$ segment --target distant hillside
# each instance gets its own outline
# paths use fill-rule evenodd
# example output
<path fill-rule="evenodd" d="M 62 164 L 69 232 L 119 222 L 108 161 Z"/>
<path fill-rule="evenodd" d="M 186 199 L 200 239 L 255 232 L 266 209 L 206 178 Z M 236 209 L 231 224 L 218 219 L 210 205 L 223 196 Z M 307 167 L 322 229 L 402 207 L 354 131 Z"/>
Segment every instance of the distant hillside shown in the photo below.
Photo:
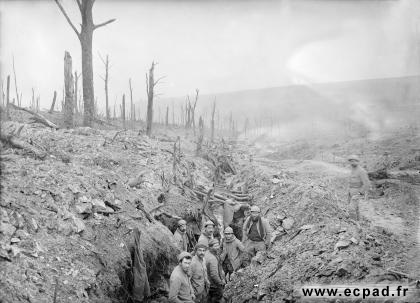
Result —
<path fill-rule="evenodd" d="M 340 126 L 349 121 L 366 126 L 369 130 L 378 130 L 388 127 L 393 127 L 401 123 L 411 123 L 417 120 L 420 115 L 420 76 L 391 78 L 304 85 L 299 85 L 239 91 L 212 95 L 200 95 L 197 110 L 205 115 L 205 121 L 208 121 L 212 102 L 216 97 L 217 107 L 220 111 L 220 118 L 225 119 L 232 112 L 240 127 L 248 116 L 252 125 L 256 121 L 266 121 L 266 125 L 272 123 L 294 127 L 298 123 L 300 128 L 305 123 L 312 127 L 315 123 L 319 127 L 330 128 Z M 164 99 L 162 103 L 176 101 L 174 103 L 185 102 L 185 97 L 179 98 Z"/>

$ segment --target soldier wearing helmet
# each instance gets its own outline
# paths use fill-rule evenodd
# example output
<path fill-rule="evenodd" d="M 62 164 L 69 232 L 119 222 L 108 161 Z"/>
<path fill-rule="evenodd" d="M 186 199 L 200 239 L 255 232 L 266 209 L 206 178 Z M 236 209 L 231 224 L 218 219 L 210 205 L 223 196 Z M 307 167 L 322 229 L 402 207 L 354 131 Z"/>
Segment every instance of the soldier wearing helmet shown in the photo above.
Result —
<path fill-rule="evenodd" d="M 174 239 L 177 247 L 182 251 L 187 251 L 188 243 L 188 236 L 186 232 L 186 230 L 187 222 L 184 220 L 179 220 L 178 223 L 178 227 L 174 234 Z"/>
<path fill-rule="evenodd" d="M 359 201 L 363 196 L 366 201 L 368 193 L 370 187 L 370 183 L 368 175 L 366 171 L 359 165 L 360 161 L 359 157 L 356 155 L 350 155 L 348 159 L 350 166 L 351 171 L 350 172 L 348 191 L 348 202 L 354 210 L 356 219 L 358 222 L 359 218 Z"/>
<path fill-rule="evenodd" d="M 205 245 L 209 246 L 209 241 L 214 238 L 214 223 L 210 220 L 209 220 L 205 222 L 204 226 L 204 230 L 200 236 L 198 240 L 198 242 L 205 244 Z"/>
<path fill-rule="evenodd" d="M 251 207 L 251 214 L 245 221 L 243 227 L 243 237 L 242 241 L 248 254 L 250 258 L 254 257 L 258 251 L 265 251 L 271 247 L 271 228 L 267 219 L 261 217 L 260 213 L 260 208 L 255 205 Z"/>

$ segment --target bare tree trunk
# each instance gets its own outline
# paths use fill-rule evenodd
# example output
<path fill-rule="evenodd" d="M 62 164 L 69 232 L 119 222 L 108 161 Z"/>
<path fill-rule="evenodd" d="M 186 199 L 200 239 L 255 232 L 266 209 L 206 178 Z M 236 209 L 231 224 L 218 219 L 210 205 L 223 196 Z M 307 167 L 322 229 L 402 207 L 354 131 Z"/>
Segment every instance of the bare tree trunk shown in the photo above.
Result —
<path fill-rule="evenodd" d="M 123 123 L 123 129 L 126 129 L 126 123 L 125 108 L 125 94 L 123 94 L 122 103 L 121 115 Z"/>
<path fill-rule="evenodd" d="M 64 60 L 64 70 L 65 92 L 65 98 L 64 119 L 64 123 L 65 127 L 70 128 L 74 127 L 73 114 L 74 106 L 73 102 L 74 98 L 74 88 L 72 68 L 72 59 L 69 53 L 66 50 Z"/>
<path fill-rule="evenodd" d="M 167 106 L 166 115 L 165 126 L 168 127 L 169 123 L 169 106 Z"/>
<path fill-rule="evenodd" d="M 134 115 L 133 114 L 133 93 L 132 95 L 133 89 L 132 91 L 131 77 L 129 80 L 130 97 L 130 120 L 133 121 L 134 119 L 133 120 Z"/>
<path fill-rule="evenodd" d="M 6 94 L 6 119 L 9 120 L 10 118 L 9 103 L 10 103 L 9 99 L 10 89 L 10 75 L 7 76 Z"/>
<path fill-rule="evenodd" d="M 133 104 L 133 120 L 135 123 L 136 119 L 136 113 L 135 104 Z"/>
<path fill-rule="evenodd" d="M 196 156 L 200 155 L 202 149 L 202 145 L 204 134 L 204 123 L 202 118 L 200 115 L 199 122 L 199 134 L 197 142 L 196 152 Z"/>
<path fill-rule="evenodd" d="M 106 111 L 105 113 L 106 115 L 106 119 L 108 122 L 110 118 L 109 105 L 109 96 L 108 91 L 109 73 L 109 57 L 107 54 L 106 59 L 106 60 L 101 59 L 105 66 L 105 78 L 101 78 L 104 80 L 105 87 L 105 91 Z"/>
<path fill-rule="evenodd" d="M 196 93 L 194 105 L 191 109 L 192 113 L 191 115 L 192 123 L 193 128 L 194 136 L 196 135 L 195 124 L 195 111 L 198 99 L 199 89 L 196 89 Z"/>
<path fill-rule="evenodd" d="M 19 102 L 19 106 L 21 106 L 22 98 L 22 92 L 20 93 Z"/>
<path fill-rule="evenodd" d="M 53 101 L 51 107 L 49 111 L 50 114 L 53 113 L 55 104 L 56 102 L 57 93 L 58 92 L 54 91 Z"/>
<path fill-rule="evenodd" d="M 211 141 L 213 144 L 214 140 L 214 135 L 215 119 L 215 114 L 216 104 L 216 100 L 214 100 L 213 103 L 212 111 L 211 126 Z"/>
<path fill-rule="evenodd" d="M 66 19 L 78 37 L 81 44 L 82 54 L 82 66 L 83 88 L 84 113 L 83 122 L 84 126 L 92 127 L 94 116 L 94 97 L 93 74 L 92 51 L 92 47 L 93 31 L 98 28 L 106 25 L 114 21 L 114 19 L 95 25 L 93 22 L 92 11 L 94 0 L 76 0 L 81 16 L 82 21 L 80 33 L 73 24 L 62 6 L 58 0 L 54 0 Z"/>
<path fill-rule="evenodd" d="M 77 71 L 75 71 L 74 76 L 75 85 L 74 96 L 74 113 L 78 113 L 79 112 L 78 105 L 78 80 L 80 76 L 80 75 L 77 74 Z"/>
<path fill-rule="evenodd" d="M 154 72 L 155 62 L 152 62 L 151 69 L 150 67 L 148 76 L 146 73 L 146 84 L 148 101 L 147 110 L 146 131 L 146 135 L 150 137 L 152 129 L 153 115 L 153 107 L 154 87 L 154 82 L 155 84 L 154 76 Z"/>
<path fill-rule="evenodd" d="M 4 87 L 4 83 L 2 79 L 1 92 L 2 90 L 2 96 L 1 94 L 2 98 L 2 103 L 1 101 L 2 106 L 5 106 L 5 96 Z"/>
<path fill-rule="evenodd" d="M 35 110 L 35 99 L 34 88 L 32 88 L 32 96 L 30 108 L 33 110 Z"/>
<path fill-rule="evenodd" d="M 175 113 L 174 106 L 174 102 L 172 102 L 172 123 L 175 127 Z"/>
<path fill-rule="evenodd" d="M 14 56 L 11 58 L 13 58 L 12 61 L 13 59 L 13 64 L 14 80 L 15 84 L 16 96 L 17 101 L 19 108 L 20 106 L 19 94 L 18 92 L 17 81 L 15 67 L 14 60 Z"/>
<path fill-rule="evenodd" d="M 36 105 L 36 111 L 39 112 L 40 108 L 40 95 L 37 96 Z"/>

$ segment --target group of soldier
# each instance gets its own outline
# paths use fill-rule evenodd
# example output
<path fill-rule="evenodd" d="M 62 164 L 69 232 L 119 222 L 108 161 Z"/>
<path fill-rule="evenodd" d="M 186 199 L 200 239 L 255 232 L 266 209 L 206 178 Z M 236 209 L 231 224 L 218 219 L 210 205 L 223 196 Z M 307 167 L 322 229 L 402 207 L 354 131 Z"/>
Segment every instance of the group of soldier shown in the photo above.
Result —
<path fill-rule="evenodd" d="M 224 229 L 221 239 L 214 237 L 215 224 L 211 221 L 205 222 L 203 230 L 192 252 L 188 252 L 187 222 L 179 219 L 177 229 L 174 234 L 174 239 L 181 252 L 178 257 L 178 264 L 173 271 L 170 278 L 169 302 L 203 303 L 222 302 L 224 286 L 234 273 L 244 266 L 248 265 L 250 260 L 259 252 L 264 252 L 271 247 L 271 230 L 268 220 L 262 217 L 258 206 L 245 205 L 244 215 L 238 225 L 234 223 Z M 369 179 L 365 170 L 359 166 L 359 158 L 351 155 L 348 160 L 351 168 L 351 172 L 349 181 L 348 202 L 356 215 L 356 220 L 359 220 L 359 201 L 362 196 L 366 197 L 369 186 Z"/>
<path fill-rule="evenodd" d="M 232 274 L 247 264 L 247 260 L 253 257 L 260 251 L 265 251 L 270 248 L 271 230 L 268 221 L 260 215 L 260 210 L 258 206 L 245 207 L 245 219 L 241 222 L 242 228 L 242 233 L 237 237 L 234 233 L 233 229 L 229 226 L 224 229 L 222 240 L 214 236 L 214 223 L 210 221 L 205 222 L 203 230 L 192 253 L 187 251 L 188 245 L 188 238 L 186 232 L 186 221 L 182 220 L 178 221 L 178 227 L 174 234 L 174 239 L 178 247 L 182 251 L 178 257 L 178 264 L 172 272 L 170 280 L 169 301 L 178 303 L 181 302 L 210 302 L 221 302 L 225 284 L 230 279 Z"/>

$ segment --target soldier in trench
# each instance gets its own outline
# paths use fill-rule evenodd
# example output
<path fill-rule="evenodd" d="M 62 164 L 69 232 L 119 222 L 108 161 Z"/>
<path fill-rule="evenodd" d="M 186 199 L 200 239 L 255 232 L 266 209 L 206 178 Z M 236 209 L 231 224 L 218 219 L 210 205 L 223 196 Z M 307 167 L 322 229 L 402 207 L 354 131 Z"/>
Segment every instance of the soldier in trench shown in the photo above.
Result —
<path fill-rule="evenodd" d="M 204 258 L 206 252 L 208 247 L 205 243 L 198 242 L 195 247 L 195 254 L 192 259 L 191 266 L 191 283 L 196 297 L 195 302 L 198 303 L 206 303 L 210 284 L 207 274 L 207 270 Z"/>
<path fill-rule="evenodd" d="M 210 282 L 210 286 L 208 296 L 209 300 L 207 301 L 210 303 L 218 303 L 222 301 L 223 297 L 223 293 L 224 287 L 226 283 L 225 276 L 220 258 L 220 245 L 218 239 L 211 239 L 209 242 L 209 249 L 205 255 L 205 259 L 208 277 Z"/>
<path fill-rule="evenodd" d="M 359 203 L 361 199 L 367 200 L 368 192 L 370 188 L 370 183 L 368 175 L 366 171 L 359 165 L 360 161 L 359 157 L 356 155 L 352 155 L 347 158 L 350 164 L 351 171 L 349 179 L 348 194 L 348 203 L 355 215 L 356 221 L 359 221 L 360 217 L 359 207 Z"/>
<path fill-rule="evenodd" d="M 244 243 L 246 252 L 248 253 L 248 259 L 244 261 L 248 262 L 260 251 L 264 252 L 271 247 L 271 228 L 267 219 L 261 217 L 261 212 L 259 207 L 255 205 L 251 207 L 251 215 L 245 221 L 243 227 L 243 233 L 242 242 Z"/>
<path fill-rule="evenodd" d="M 174 239 L 177 246 L 181 251 L 187 251 L 189 240 L 188 241 L 187 228 L 187 222 L 184 220 L 179 220 L 178 223 L 178 227 L 176 231 L 174 233 Z"/>
<path fill-rule="evenodd" d="M 168 301 L 172 303 L 194 303 L 195 297 L 193 288 L 189 276 L 192 257 L 190 253 L 184 251 L 179 254 L 178 259 L 179 264 L 175 267 L 170 277 L 169 293 L 168 297 Z"/>
<path fill-rule="evenodd" d="M 209 241 L 214 238 L 214 223 L 210 220 L 209 220 L 205 222 L 204 226 L 204 230 L 200 236 L 198 240 L 198 242 L 200 242 L 206 244 L 207 246 L 209 245 Z"/>

